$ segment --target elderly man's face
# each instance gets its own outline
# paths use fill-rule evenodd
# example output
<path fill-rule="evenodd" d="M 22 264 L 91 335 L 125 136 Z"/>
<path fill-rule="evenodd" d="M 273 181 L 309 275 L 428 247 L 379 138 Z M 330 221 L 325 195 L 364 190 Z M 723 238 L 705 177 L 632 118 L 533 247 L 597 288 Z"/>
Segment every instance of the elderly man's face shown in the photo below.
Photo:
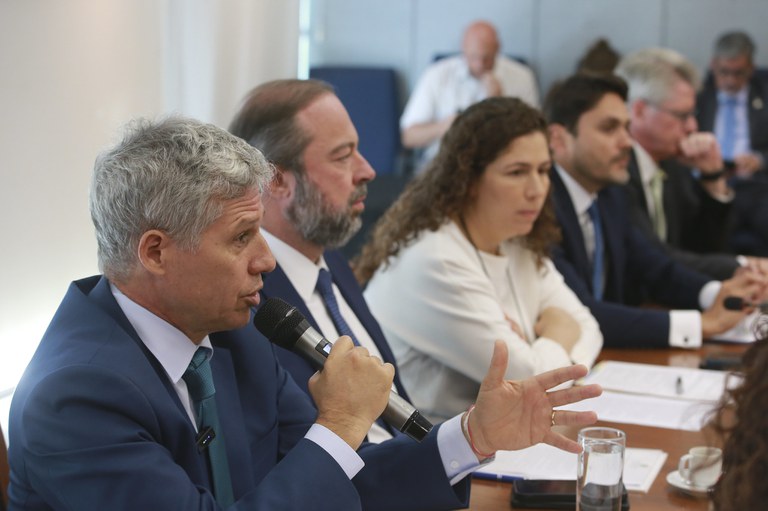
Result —
<path fill-rule="evenodd" d="M 659 161 L 681 155 L 681 142 L 699 129 L 695 116 L 695 90 L 690 84 L 682 80 L 678 80 L 670 89 L 665 100 L 657 104 L 647 102 L 641 118 L 632 117 L 633 130 L 636 123 L 638 128 L 645 130 L 644 145 L 650 145 L 646 149 Z"/>
<path fill-rule="evenodd" d="M 753 72 L 753 65 L 750 58 L 746 54 L 731 58 L 714 58 L 711 63 L 711 67 L 717 88 L 730 94 L 736 94 L 747 84 L 751 77 Z"/>
<path fill-rule="evenodd" d="M 297 124 L 309 135 L 310 141 L 303 154 L 304 174 L 296 176 L 296 187 L 293 200 L 286 214 L 305 239 L 323 247 L 334 248 L 345 244 L 361 225 L 360 215 L 364 209 L 364 202 L 367 192 L 367 182 L 375 178 L 375 172 L 358 150 L 358 138 L 357 133 L 344 107 L 334 94 L 324 94 L 297 114 Z"/>

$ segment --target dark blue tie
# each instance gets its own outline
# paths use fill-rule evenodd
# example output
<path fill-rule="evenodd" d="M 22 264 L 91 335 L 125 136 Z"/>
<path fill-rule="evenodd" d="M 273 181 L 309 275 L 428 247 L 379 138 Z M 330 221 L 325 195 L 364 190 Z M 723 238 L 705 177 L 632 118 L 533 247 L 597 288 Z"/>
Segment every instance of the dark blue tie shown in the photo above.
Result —
<path fill-rule="evenodd" d="M 721 99 L 719 103 L 720 114 L 723 120 L 722 125 L 723 129 L 720 142 L 721 146 L 721 151 L 723 159 L 727 161 L 733 161 L 735 156 L 735 148 L 736 114 L 737 98 L 730 96 L 726 96 Z"/>
<path fill-rule="evenodd" d="M 592 260 L 592 285 L 594 297 L 598 300 L 602 300 L 604 285 L 603 286 L 604 256 L 604 246 L 601 220 L 597 200 L 595 200 L 588 209 L 588 213 L 592 222 L 594 234 L 594 250 Z"/>
<path fill-rule="evenodd" d="M 351 338 L 355 345 L 359 345 L 359 343 L 341 314 L 340 309 L 332 288 L 332 279 L 330 273 L 322 267 L 319 271 L 316 287 L 322 298 L 325 304 L 326 309 L 330 316 L 339 335 L 346 335 Z"/>
<path fill-rule="evenodd" d="M 210 463 L 213 480 L 214 494 L 219 505 L 223 508 L 231 506 L 234 502 L 232 486 L 223 434 L 219 421 L 215 397 L 215 391 L 208 353 L 209 349 L 201 346 L 196 352 L 188 368 L 182 377 L 186 384 L 195 409 L 198 431 L 204 434 L 206 428 L 212 428 L 215 436 L 206 447 Z"/>

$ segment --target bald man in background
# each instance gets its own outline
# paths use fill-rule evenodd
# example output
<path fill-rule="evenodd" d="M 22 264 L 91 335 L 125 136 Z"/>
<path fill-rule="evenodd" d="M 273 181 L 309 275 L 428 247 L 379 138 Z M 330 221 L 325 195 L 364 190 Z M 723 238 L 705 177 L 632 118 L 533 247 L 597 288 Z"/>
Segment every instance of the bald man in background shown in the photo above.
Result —
<path fill-rule="evenodd" d="M 402 143 L 407 148 L 426 148 L 421 163 L 428 161 L 436 154 L 440 140 L 455 118 L 456 114 L 473 104 L 486 98 L 500 95 L 518 97 L 535 107 L 539 106 L 538 86 L 533 73 L 528 67 L 499 53 L 500 43 L 495 27 L 486 21 L 475 21 L 465 29 L 462 44 L 462 54 L 442 59 L 428 67 L 419 80 L 406 106 L 400 122 Z"/>

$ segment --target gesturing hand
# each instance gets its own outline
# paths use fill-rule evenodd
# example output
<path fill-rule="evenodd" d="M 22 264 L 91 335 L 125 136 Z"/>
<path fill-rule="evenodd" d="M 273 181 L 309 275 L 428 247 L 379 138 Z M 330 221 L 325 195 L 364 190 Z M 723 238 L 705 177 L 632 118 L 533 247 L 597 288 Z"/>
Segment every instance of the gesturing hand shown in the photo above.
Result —
<path fill-rule="evenodd" d="M 546 391 L 564 382 L 585 376 L 589 370 L 581 364 L 549 371 L 522 381 L 505 380 L 504 376 L 508 361 L 508 349 L 505 343 L 496 341 L 490 367 L 481 385 L 474 410 L 468 420 L 475 446 L 478 451 L 490 453 L 499 450 L 517 450 L 543 442 L 576 454 L 581 450 L 578 443 L 552 431 L 552 408 L 598 396 L 603 390 L 597 385 L 589 385 L 550 392 Z M 595 423 L 598 416 L 593 412 L 558 411 L 556 415 L 557 425 L 587 425 Z"/>

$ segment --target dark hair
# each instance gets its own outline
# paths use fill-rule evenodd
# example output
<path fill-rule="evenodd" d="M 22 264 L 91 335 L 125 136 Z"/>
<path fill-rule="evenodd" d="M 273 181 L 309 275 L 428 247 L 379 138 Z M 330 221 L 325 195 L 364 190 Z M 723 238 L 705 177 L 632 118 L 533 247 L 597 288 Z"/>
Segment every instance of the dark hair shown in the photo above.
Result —
<path fill-rule="evenodd" d="M 457 117 L 442 140 L 438 154 L 425 171 L 411 182 L 400 197 L 388 210 L 376 224 L 371 238 L 354 264 L 356 276 L 361 283 L 367 282 L 378 268 L 412 241 L 423 230 L 436 230 L 448 219 L 457 220 L 470 203 L 472 188 L 490 164 L 517 138 L 535 132 L 546 134 L 546 123 L 538 111 L 517 98 L 497 97 L 487 99 L 471 106 Z M 540 257 L 547 254 L 549 246 L 560 237 L 550 196 L 548 196 L 545 206 L 526 239 L 527 246 Z"/>
<path fill-rule="evenodd" d="M 576 72 L 612 73 L 620 60 L 620 55 L 610 44 L 605 38 L 598 38 L 586 51 L 577 64 Z"/>
<path fill-rule="evenodd" d="M 755 52 L 755 44 L 746 32 L 738 31 L 724 33 L 720 36 L 715 43 L 713 51 L 713 56 L 717 58 L 733 58 L 743 56 L 747 56 L 751 62 Z"/>
<path fill-rule="evenodd" d="M 324 94 L 334 94 L 333 86 L 318 80 L 302 80 L 290 79 L 271 81 L 256 87 L 247 94 L 240 108 L 228 128 L 231 133 L 245 140 L 263 153 L 266 159 L 281 169 L 293 171 L 300 174 L 304 172 L 303 153 L 310 141 L 309 137 L 296 122 L 296 114 Z"/>
<path fill-rule="evenodd" d="M 768 471 L 768 318 L 763 316 L 758 324 L 758 339 L 743 356 L 744 371 L 743 381 L 737 388 L 726 391 L 713 422 L 714 430 L 724 439 L 723 460 L 723 473 L 715 488 L 713 499 L 717 511 L 725 511 L 763 508 L 768 501 L 768 487 L 765 483 L 765 475 Z"/>
<path fill-rule="evenodd" d="M 617 94 L 626 102 L 628 90 L 625 81 L 618 76 L 611 74 L 592 73 L 582 72 L 573 75 L 553 85 L 546 97 L 543 110 L 545 116 L 548 122 L 563 125 L 571 134 L 576 134 L 576 127 L 581 116 L 586 112 L 591 110 L 608 93 Z"/>

